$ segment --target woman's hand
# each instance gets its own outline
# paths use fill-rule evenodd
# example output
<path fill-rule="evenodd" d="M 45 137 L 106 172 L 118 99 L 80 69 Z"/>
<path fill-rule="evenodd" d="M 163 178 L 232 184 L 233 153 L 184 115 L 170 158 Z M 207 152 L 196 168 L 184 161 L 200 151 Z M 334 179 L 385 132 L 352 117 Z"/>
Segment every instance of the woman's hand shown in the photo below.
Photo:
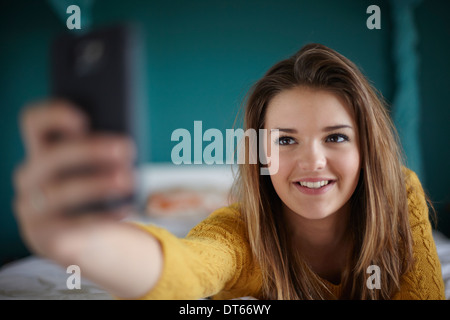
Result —
<path fill-rule="evenodd" d="M 131 140 L 121 136 L 89 133 L 88 128 L 88 121 L 83 113 L 66 102 L 53 100 L 27 107 L 21 117 L 21 130 L 26 151 L 26 158 L 14 175 L 15 196 L 14 207 L 21 234 L 28 247 L 36 254 L 52 259 L 62 265 L 78 264 L 84 275 L 121 297 L 132 297 L 146 292 L 158 278 L 162 260 L 158 243 L 155 239 L 134 226 L 119 222 L 130 208 L 123 207 L 107 212 L 91 212 L 80 214 L 67 214 L 72 210 L 82 205 L 96 200 L 130 195 L 133 191 L 133 162 L 135 155 L 135 149 Z M 151 255 L 145 256 L 139 252 L 140 246 Z M 120 278 L 125 270 L 125 278 Z M 130 273 L 136 277 L 134 282 Z M 141 266 L 141 270 L 136 270 L 137 266 Z M 149 275 L 148 279 L 141 278 Z"/>
<path fill-rule="evenodd" d="M 26 161 L 17 169 L 14 180 L 16 192 L 15 203 L 15 211 L 20 224 L 24 239 L 32 250 L 39 254 L 53 258 L 58 258 L 57 248 L 71 230 L 78 228 L 84 223 L 94 224 L 106 219 L 123 217 L 125 207 L 109 213 L 91 212 L 76 217 L 67 215 L 68 211 L 86 203 L 115 196 L 125 196 L 133 191 L 133 178 L 132 163 L 135 152 L 131 141 L 123 137 L 108 135 L 92 134 L 88 133 L 88 120 L 80 111 L 66 102 L 58 101 L 50 101 L 26 108 L 21 117 L 21 130 L 26 150 Z"/>

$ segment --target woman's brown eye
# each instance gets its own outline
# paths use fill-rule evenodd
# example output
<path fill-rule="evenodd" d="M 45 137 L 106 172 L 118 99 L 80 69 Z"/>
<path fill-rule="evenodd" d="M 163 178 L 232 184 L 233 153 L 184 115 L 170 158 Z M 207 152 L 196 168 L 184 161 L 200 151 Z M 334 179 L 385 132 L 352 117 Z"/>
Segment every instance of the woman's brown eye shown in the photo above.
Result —
<path fill-rule="evenodd" d="M 327 137 L 326 142 L 341 143 L 349 140 L 348 136 L 347 136 L 343 134 L 334 134 Z"/>
<path fill-rule="evenodd" d="M 281 137 L 279 138 L 274 142 L 278 145 L 289 145 L 294 143 L 296 141 L 293 138 L 289 137 Z"/>

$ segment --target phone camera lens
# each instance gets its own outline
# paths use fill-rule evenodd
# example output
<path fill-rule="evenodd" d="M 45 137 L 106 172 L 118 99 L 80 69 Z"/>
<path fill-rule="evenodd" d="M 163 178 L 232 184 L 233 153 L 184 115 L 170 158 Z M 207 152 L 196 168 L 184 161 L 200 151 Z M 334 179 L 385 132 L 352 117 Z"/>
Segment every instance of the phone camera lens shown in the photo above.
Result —
<path fill-rule="evenodd" d="M 91 72 L 99 62 L 102 58 L 104 53 L 104 45 L 101 41 L 97 40 L 92 40 L 90 41 L 81 43 L 78 47 L 78 50 L 76 62 L 76 71 L 80 76 L 84 76 Z"/>

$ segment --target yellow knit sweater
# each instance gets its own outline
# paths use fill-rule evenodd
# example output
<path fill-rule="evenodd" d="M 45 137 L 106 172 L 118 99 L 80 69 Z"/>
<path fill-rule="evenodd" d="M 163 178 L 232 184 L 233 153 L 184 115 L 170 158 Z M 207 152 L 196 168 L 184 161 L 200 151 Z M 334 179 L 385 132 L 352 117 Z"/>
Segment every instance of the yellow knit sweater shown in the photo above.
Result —
<path fill-rule="evenodd" d="M 213 296 L 217 299 L 227 299 L 248 296 L 261 298 L 262 275 L 256 261 L 253 259 L 246 235 L 246 229 L 237 207 L 235 205 L 217 210 L 206 219 L 190 231 L 186 238 L 180 239 L 163 229 L 151 225 L 138 225 L 159 240 L 162 247 L 164 262 L 162 274 L 156 286 L 141 299 L 196 299 Z M 427 207 L 422 187 L 417 177 L 412 171 L 406 170 L 406 180 L 411 227 L 414 241 L 413 249 L 415 261 L 413 268 L 401 278 L 401 289 L 391 298 L 396 299 L 445 299 L 441 268 L 432 234 Z M 336 296 L 340 296 L 341 286 L 325 281 Z"/>

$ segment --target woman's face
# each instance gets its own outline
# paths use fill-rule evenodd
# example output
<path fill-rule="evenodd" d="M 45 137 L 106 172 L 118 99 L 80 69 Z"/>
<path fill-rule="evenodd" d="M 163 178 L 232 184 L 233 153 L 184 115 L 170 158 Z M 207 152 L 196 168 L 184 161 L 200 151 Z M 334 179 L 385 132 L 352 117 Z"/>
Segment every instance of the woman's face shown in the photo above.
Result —
<path fill-rule="evenodd" d="M 307 219 L 322 219 L 332 215 L 345 207 L 354 192 L 358 182 L 360 171 L 360 157 L 357 128 L 353 118 L 344 101 L 338 96 L 328 91 L 301 87 L 297 87 L 280 93 L 271 100 L 267 109 L 265 121 L 265 127 L 269 133 L 271 148 L 278 148 L 279 154 L 278 159 L 272 155 L 271 161 L 280 161 L 268 167 L 277 168 L 277 172 L 271 175 L 271 180 L 276 191 L 283 203 L 284 212 L 293 213 Z"/>

